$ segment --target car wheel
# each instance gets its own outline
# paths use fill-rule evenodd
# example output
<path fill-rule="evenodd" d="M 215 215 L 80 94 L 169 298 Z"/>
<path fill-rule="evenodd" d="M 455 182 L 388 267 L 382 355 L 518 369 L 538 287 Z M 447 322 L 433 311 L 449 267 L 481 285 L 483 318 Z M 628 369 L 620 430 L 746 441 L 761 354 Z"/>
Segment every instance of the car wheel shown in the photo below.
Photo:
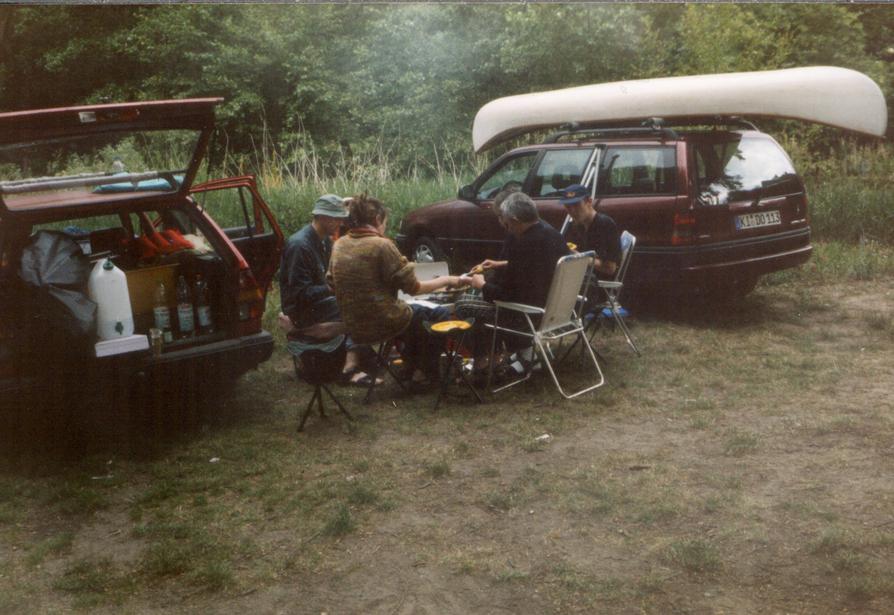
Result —
<path fill-rule="evenodd" d="M 415 240 L 412 252 L 414 262 L 427 263 L 446 260 L 446 256 L 444 252 L 437 243 L 436 241 L 426 236 L 422 236 Z"/>
<path fill-rule="evenodd" d="M 732 303 L 742 299 L 754 290 L 759 278 L 750 276 L 742 278 L 735 278 L 716 283 L 707 290 L 706 295 L 709 300 L 720 303 Z"/>

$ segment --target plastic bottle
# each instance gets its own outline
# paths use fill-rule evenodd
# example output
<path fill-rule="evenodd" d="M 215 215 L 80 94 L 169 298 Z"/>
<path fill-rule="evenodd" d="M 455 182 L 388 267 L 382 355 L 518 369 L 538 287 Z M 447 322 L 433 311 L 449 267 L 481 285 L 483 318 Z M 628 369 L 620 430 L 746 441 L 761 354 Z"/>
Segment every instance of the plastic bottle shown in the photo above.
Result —
<path fill-rule="evenodd" d="M 193 296 L 195 301 L 197 326 L 198 331 L 203 334 L 214 332 L 214 328 L 208 296 L 208 289 L 207 284 L 200 274 L 197 274 L 195 279 Z"/>
<path fill-rule="evenodd" d="M 190 295 L 189 287 L 183 275 L 180 274 L 176 289 L 177 303 L 177 314 L 180 337 L 190 337 L 194 334 L 195 324 L 193 310 L 193 304 Z"/>
<path fill-rule="evenodd" d="M 165 343 L 169 343 L 173 340 L 170 309 L 168 304 L 167 289 L 163 282 L 159 282 L 154 292 L 154 304 L 153 311 L 155 327 L 163 331 L 163 339 Z"/>
<path fill-rule="evenodd" d="M 100 340 L 108 340 L 133 335 L 134 331 L 133 317 L 126 277 L 124 273 L 112 263 L 111 258 L 96 263 L 89 277 L 88 284 L 88 292 L 90 299 L 97 304 L 97 332 Z"/>

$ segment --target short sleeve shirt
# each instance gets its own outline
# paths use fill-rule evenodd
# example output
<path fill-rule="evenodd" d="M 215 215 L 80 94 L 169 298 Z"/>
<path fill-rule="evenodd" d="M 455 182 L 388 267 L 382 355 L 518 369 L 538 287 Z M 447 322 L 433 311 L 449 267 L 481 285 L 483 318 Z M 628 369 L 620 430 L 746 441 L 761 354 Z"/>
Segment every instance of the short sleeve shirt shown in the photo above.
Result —
<path fill-rule="evenodd" d="M 620 263 L 621 255 L 620 234 L 616 224 L 612 218 L 604 214 L 598 213 L 586 230 L 577 224 L 571 224 L 566 234 L 567 240 L 576 244 L 578 252 L 595 251 L 597 258 L 604 262 L 614 262 L 616 265 Z"/>

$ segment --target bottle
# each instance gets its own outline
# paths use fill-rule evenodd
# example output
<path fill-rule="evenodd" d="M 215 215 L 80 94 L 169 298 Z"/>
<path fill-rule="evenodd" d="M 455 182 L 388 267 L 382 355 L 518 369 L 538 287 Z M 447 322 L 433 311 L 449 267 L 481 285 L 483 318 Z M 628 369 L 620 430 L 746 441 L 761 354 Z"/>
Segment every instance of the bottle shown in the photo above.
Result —
<path fill-rule="evenodd" d="M 214 329 L 208 297 L 208 289 L 206 281 L 202 278 L 201 274 L 197 274 L 194 284 L 194 290 L 193 294 L 196 308 L 197 326 L 199 332 L 203 334 L 212 333 Z"/>
<path fill-rule="evenodd" d="M 177 314 L 180 336 L 184 338 L 190 337 L 194 334 L 195 326 L 193 310 L 193 305 L 190 293 L 189 287 L 183 275 L 179 275 L 176 292 L 177 300 Z"/>
<path fill-rule="evenodd" d="M 153 311 L 155 328 L 162 330 L 164 343 L 169 343 L 173 340 L 170 309 L 168 304 L 167 289 L 164 283 L 160 281 L 157 286 L 154 292 L 153 303 Z"/>

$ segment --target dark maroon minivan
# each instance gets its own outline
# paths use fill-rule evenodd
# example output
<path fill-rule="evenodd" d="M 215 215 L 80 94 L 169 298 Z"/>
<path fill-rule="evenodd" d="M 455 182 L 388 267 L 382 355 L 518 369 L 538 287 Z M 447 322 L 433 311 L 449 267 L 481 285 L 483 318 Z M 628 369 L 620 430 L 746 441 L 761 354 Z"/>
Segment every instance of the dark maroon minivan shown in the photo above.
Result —
<path fill-rule="evenodd" d="M 402 221 L 397 240 L 405 254 L 419 261 L 448 258 L 468 263 L 498 256 L 504 232 L 491 209 L 492 199 L 505 185 L 516 181 L 537 204 L 544 220 L 561 229 L 566 215 L 558 200 L 562 189 L 575 182 L 594 186 L 598 209 L 612 217 L 620 228 L 638 237 L 625 285 L 647 291 L 685 289 L 729 297 L 743 296 L 752 290 L 760 275 L 803 264 L 812 251 L 804 185 L 787 154 L 772 137 L 743 122 L 733 121 L 714 127 L 669 128 L 660 126 L 562 130 L 548 137 L 543 144 L 517 148 L 500 157 L 470 185 L 461 187 L 457 198 L 410 211 Z"/>

